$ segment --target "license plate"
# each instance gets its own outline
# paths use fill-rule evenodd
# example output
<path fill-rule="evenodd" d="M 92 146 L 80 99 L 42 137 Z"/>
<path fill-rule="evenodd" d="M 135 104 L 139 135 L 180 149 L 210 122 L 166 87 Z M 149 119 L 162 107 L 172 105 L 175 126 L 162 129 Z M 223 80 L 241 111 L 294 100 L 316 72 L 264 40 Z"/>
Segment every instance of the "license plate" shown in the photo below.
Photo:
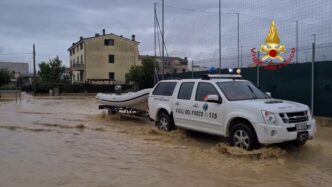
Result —
<path fill-rule="evenodd" d="M 307 125 L 306 123 L 297 123 L 299 124 L 295 124 L 296 128 L 296 130 L 306 130 L 308 126 Z"/>

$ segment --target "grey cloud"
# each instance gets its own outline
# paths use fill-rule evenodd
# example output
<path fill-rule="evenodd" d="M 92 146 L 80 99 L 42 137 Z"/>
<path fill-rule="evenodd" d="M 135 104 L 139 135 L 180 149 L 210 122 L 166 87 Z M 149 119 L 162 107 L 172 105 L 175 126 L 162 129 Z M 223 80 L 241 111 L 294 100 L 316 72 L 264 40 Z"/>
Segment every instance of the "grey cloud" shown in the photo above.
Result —
<path fill-rule="evenodd" d="M 22 1 L 18 0 L 0 0 L 0 53 L 14 53 L 31 52 L 32 44 L 35 43 L 37 47 L 37 62 L 51 58 L 57 55 L 68 65 L 68 55 L 67 48 L 81 36 L 86 37 L 92 36 L 104 28 L 109 32 L 129 37 L 134 33 L 140 44 L 140 54 L 154 54 L 153 33 L 153 6 L 154 0 L 69 0 L 59 0 L 55 1 L 37 0 Z M 317 33 L 317 43 L 331 43 L 331 14 L 332 2 L 328 0 L 321 0 L 317 3 L 307 0 L 283 0 L 279 1 L 263 0 L 259 2 L 247 0 L 222 0 L 222 56 L 233 56 L 237 54 L 236 14 L 228 13 L 240 13 L 240 35 L 242 48 L 247 55 L 252 47 L 258 47 L 264 40 L 267 34 L 271 20 L 276 19 L 283 42 L 288 46 L 294 46 L 295 20 L 299 20 L 300 27 L 300 33 L 299 37 L 301 46 L 308 46 L 312 41 L 312 33 Z M 218 0 L 165 0 L 165 38 L 169 55 L 184 57 L 185 56 L 195 60 L 218 57 Z M 0 55 L 0 60 L 27 61 L 31 60 L 31 55 L 20 55 L 16 56 Z M 161 23 L 161 0 L 158 0 L 158 18 Z M 329 58 L 329 54 L 325 54 L 324 58 Z M 304 58 L 304 52 L 301 57 Z"/>

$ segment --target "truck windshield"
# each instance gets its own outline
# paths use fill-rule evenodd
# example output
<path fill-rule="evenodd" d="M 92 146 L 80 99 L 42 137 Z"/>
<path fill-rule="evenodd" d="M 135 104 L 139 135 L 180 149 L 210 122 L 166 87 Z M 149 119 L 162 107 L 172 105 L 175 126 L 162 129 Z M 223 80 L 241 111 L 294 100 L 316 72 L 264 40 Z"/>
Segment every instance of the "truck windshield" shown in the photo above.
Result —
<path fill-rule="evenodd" d="M 217 82 L 218 87 L 220 88 L 227 98 L 227 99 L 231 101 L 242 100 L 261 99 L 271 98 L 269 96 L 260 90 L 252 84 L 250 82 L 244 81 L 231 81 L 229 82 Z"/>

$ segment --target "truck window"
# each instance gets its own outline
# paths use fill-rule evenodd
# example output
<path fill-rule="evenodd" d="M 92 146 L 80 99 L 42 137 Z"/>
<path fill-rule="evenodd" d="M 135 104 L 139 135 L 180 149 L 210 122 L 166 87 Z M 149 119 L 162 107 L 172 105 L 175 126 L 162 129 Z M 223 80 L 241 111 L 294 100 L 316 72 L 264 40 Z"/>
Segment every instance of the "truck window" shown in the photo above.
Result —
<path fill-rule="evenodd" d="M 176 82 L 162 82 L 157 85 L 157 86 L 154 90 L 152 94 L 155 95 L 168 96 L 172 96 L 174 89 L 176 85 Z"/>
<path fill-rule="evenodd" d="M 195 99 L 197 101 L 204 101 L 204 98 L 208 95 L 218 95 L 220 97 L 219 93 L 218 92 L 214 86 L 212 84 L 208 83 L 199 83 L 197 89 Z"/>
<path fill-rule="evenodd" d="M 222 91 L 224 93 L 228 100 L 232 101 L 241 100 L 263 99 L 269 98 L 270 97 L 261 91 L 256 87 L 249 82 L 245 81 L 231 81 L 229 82 L 218 82 L 217 84 Z"/>
<path fill-rule="evenodd" d="M 194 82 L 184 82 L 186 83 L 182 83 L 178 94 L 178 99 L 189 100 L 190 100 L 192 92 L 194 86 Z"/>

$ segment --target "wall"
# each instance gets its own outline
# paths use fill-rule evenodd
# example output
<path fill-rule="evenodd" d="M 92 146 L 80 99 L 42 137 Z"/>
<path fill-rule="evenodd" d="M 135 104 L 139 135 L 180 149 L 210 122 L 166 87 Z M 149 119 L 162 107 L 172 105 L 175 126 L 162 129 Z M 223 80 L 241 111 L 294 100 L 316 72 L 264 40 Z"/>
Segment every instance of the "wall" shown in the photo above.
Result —
<path fill-rule="evenodd" d="M 0 69 L 2 68 L 6 68 L 11 72 L 15 71 L 15 73 L 16 73 L 20 72 L 18 73 L 23 74 L 25 75 L 29 73 L 29 65 L 28 63 L 24 63 L 10 62 L 0 62 Z"/>
<path fill-rule="evenodd" d="M 125 83 L 125 74 L 128 73 L 129 69 L 131 65 L 138 64 L 138 43 L 129 40 L 118 36 L 112 35 L 108 35 L 90 39 L 85 39 L 86 71 L 86 79 L 109 79 L 109 72 L 115 72 L 115 77 L 116 83 Z M 104 46 L 104 39 L 114 39 L 114 46 Z M 115 55 L 115 62 L 114 64 L 107 62 L 109 61 L 108 56 L 111 54 Z"/>

